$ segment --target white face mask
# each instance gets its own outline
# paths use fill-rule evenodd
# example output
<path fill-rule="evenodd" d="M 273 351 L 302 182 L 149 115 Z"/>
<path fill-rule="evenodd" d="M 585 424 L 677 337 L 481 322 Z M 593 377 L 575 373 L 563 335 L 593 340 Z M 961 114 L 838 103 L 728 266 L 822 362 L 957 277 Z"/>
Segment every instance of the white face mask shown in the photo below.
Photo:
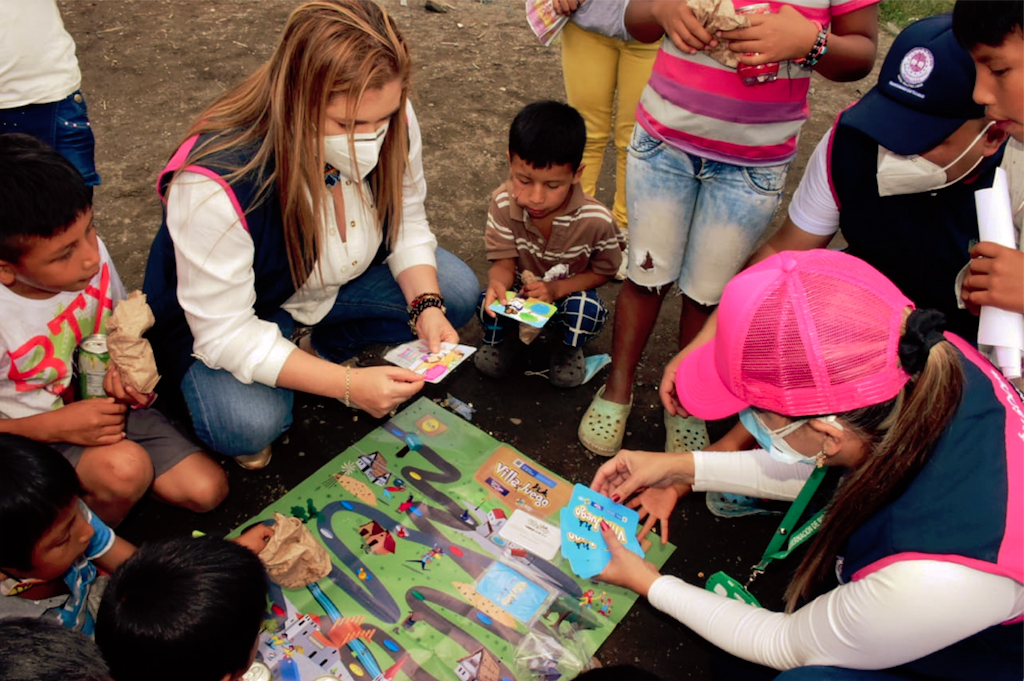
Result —
<path fill-rule="evenodd" d="M 365 179 L 376 166 L 390 124 L 386 121 L 376 132 L 370 133 L 356 134 L 352 136 L 355 149 L 355 160 L 351 158 L 349 142 L 350 134 L 343 134 L 324 137 L 325 161 L 338 170 L 341 176 L 351 181 L 359 182 Z"/>
<path fill-rule="evenodd" d="M 937 190 L 959 182 L 970 173 L 980 164 L 984 157 L 980 156 L 972 166 L 954 180 L 947 180 L 946 172 L 969 153 L 995 122 L 991 121 L 958 156 L 945 166 L 941 167 L 920 155 L 900 156 L 879 145 L 877 161 L 877 177 L 879 196 L 909 195 Z"/>
<path fill-rule="evenodd" d="M 793 449 L 785 439 L 803 425 L 813 419 L 798 419 L 775 430 L 769 429 L 753 409 L 747 408 L 739 413 L 739 419 L 743 425 L 751 434 L 762 448 L 767 451 L 774 460 L 788 464 L 800 463 L 814 465 L 816 457 L 810 457 Z M 842 431 L 842 426 L 833 414 L 814 419 L 831 424 Z"/>

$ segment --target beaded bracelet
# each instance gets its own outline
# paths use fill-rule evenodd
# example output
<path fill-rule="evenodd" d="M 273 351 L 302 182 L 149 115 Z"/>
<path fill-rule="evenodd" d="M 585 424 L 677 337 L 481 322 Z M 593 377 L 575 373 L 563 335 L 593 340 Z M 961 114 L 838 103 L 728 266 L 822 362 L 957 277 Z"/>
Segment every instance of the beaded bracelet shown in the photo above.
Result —
<path fill-rule="evenodd" d="M 344 397 L 342 401 L 345 406 L 351 408 L 351 367 L 346 366 L 345 388 L 345 392 Z"/>
<path fill-rule="evenodd" d="M 813 22 L 818 29 L 818 33 L 814 44 L 806 56 L 802 58 L 794 60 L 796 63 L 805 68 L 813 68 L 827 52 L 827 44 L 828 32 L 819 21 Z"/>
<path fill-rule="evenodd" d="M 432 292 L 419 294 L 406 308 L 409 315 L 409 326 L 414 335 L 417 334 L 416 324 L 421 313 L 428 308 L 433 307 L 440 308 L 443 314 L 447 312 L 443 297 L 440 293 Z"/>

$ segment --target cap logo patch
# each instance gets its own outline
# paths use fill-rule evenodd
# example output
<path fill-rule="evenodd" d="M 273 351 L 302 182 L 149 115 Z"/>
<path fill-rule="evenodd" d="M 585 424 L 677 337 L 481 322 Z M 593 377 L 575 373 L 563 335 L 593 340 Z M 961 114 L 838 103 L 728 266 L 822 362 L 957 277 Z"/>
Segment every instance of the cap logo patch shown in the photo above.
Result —
<path fill-rule="evenodd" d="M 915 47 L 906 53 L 900 65 L 899 79 L 905 85 L 911 87 L 919 87 L 930 77 L 935 65 L 935 60 L 931 51 L 923 47 Z"/>

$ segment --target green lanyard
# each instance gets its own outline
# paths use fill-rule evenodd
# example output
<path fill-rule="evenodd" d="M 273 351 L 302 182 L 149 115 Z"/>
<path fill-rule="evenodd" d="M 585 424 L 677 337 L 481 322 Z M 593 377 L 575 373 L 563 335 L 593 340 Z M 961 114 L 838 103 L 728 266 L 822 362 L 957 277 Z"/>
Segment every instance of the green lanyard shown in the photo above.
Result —
<path fill-rule="evenodd" d="M 767 567 L 773 560 L 785 558 L 817 532 L 823 521 L 824 508 L 817 512 L 794 533 L 792 529 L 801 516 L 827 473 L 827 467 L 815 468 L 785 515 L 763 554 L 760 562 L 753 567 L 746 585 L 748 587 Z"/>

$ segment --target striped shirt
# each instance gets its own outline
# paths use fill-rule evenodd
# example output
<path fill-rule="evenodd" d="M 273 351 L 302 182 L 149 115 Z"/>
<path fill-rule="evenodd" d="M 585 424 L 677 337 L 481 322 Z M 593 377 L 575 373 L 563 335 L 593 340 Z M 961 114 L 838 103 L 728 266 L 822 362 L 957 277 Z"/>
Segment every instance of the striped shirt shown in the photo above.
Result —
<path fill-rule="evenodd" d="M 637 107 L 636 120 L 651 135 L 684 152 L 712 160 L 743 166 L 771 166 L 789 162 L 795 156 L 798 132 L 809 115 L 807 98 L 812 70 L 790 61 L 780 63 L 777 81 L 750 86 L 744 85 L 733 68 L 727 67 L 701 52 L 691 55 L 682 52 L 669 40 L 664 40 L 655 61 L 652 74 Z M 780 4 L 789 4 L 807 18 L 828 27 L 832 16 L 848 13 L 875 3 L 879 0 L 794 0 L 787 3 L 771 2 L 772 8 L 776 13 Z M 736 0 L 737 7 L 754 4 L 748 0 Z"/>
<path fill-rule="evenodd" d="M 550 238 L 546 240 L 524 211 L 511 198 L 512 194 L 508 181 L 493 192 L 485 234 L 485 245 L 488 261 L 510 258 L 517 258 L 517 275 L 527 270 L 542 278 L 548 270 L 559 264 L 567 264 L 569 277 L 591 270 L 599 275 L 614 276 L 618 270 L 625 241 L 615 225 L 611 212 L 601 203 L 585 194 L 578 183 L 574 184 L 568 203 L 562 214 L 554 218 Z"/>

